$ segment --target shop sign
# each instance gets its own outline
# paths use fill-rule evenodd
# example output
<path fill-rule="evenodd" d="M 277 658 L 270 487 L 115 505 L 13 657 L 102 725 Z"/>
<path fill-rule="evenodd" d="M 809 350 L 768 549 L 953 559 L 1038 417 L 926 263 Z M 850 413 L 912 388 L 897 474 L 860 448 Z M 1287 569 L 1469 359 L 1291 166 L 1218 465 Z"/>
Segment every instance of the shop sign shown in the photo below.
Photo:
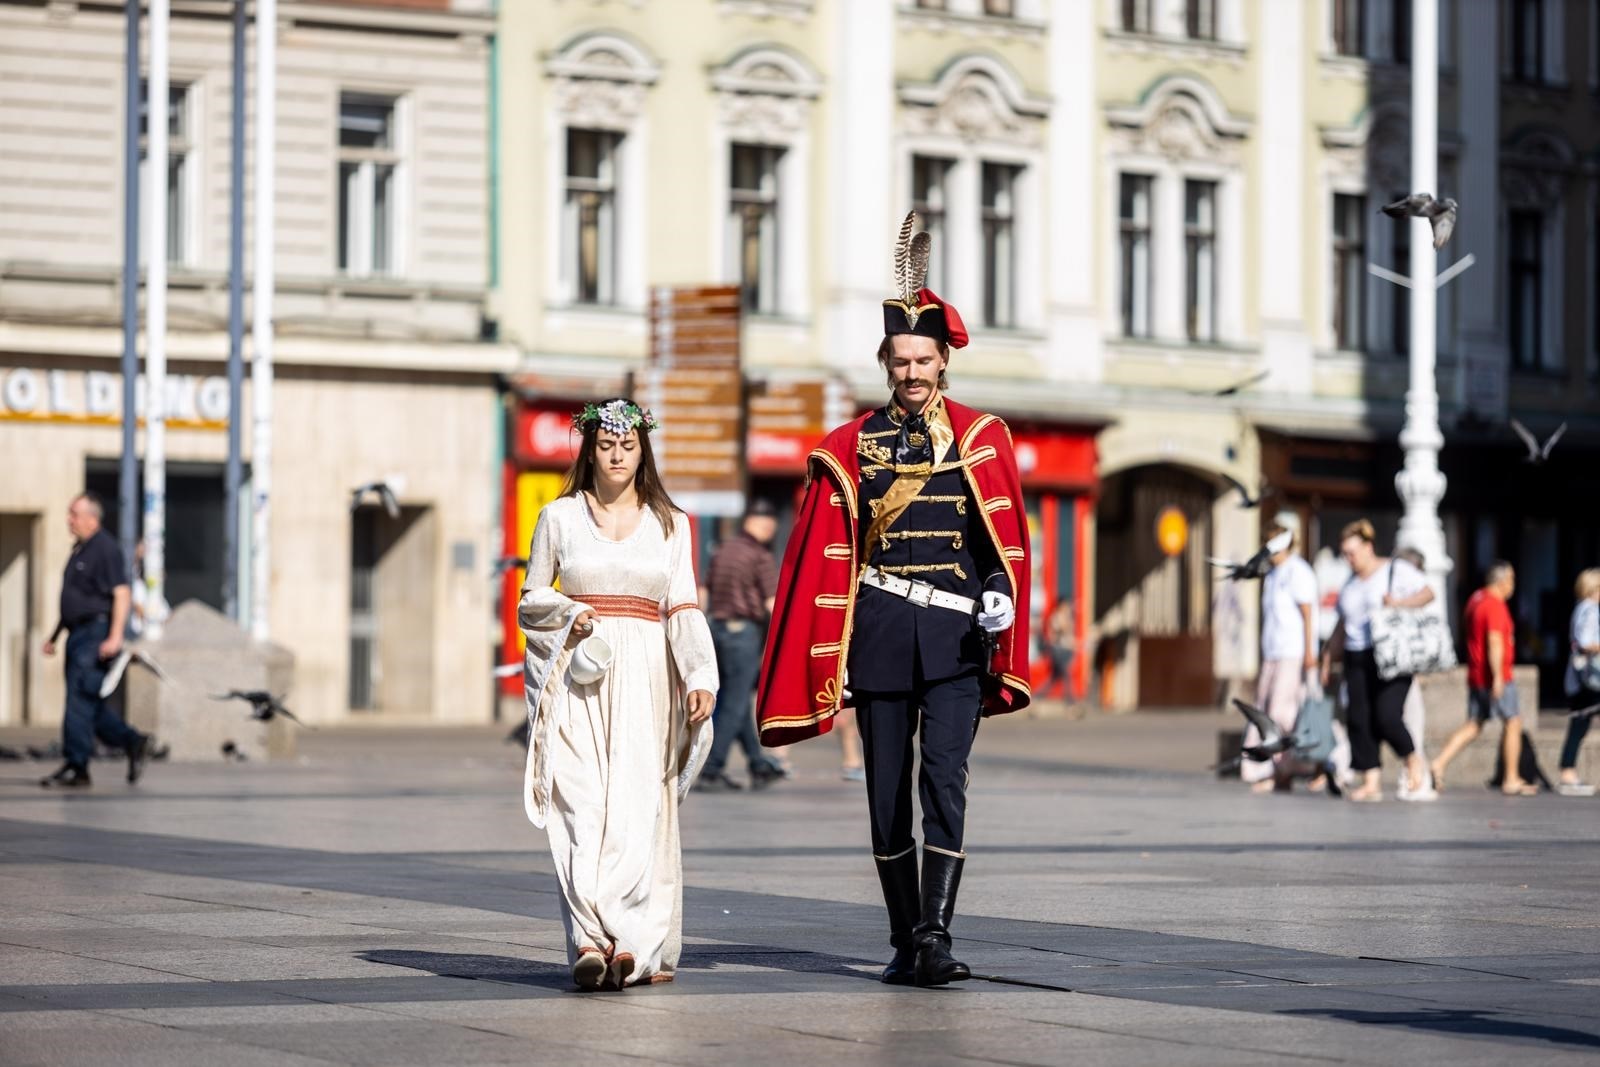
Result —
<path fill-rule="evenodd" d="M 44 370 L 27 367 L 0 368 L 0 420 L 113 425 L 122 424 L 122 379 L 120 373 L 58 369 Z M 166 379 L 166 424 L 175 428 L 224 429 L 229 415 L 229 388 L 225 377 L 169 374 Z M 135 383 L 136 411 L 142 423 L 146 412 L 146 383 L 142 374 Z"/>
<path fill-rule="evenodd" d="M 744 472 L 742 439 L 743 381 L 737 364 L 723 367 L 650 367 L 636 375 L 631 392 L 640 404 L 651 409 L 661 424 L 650 438 L 663 484 L 681 507 L 695 515 L 740 515 L 744 506 Z"/>
<path fill-rule="evenodd" d="M 520 407 L 516 414 L 512 444 L 512 451 L 516 458 L 529 466 L 566 468 L 575 460 L 581 438 L 572 425 L 572 411 L 567 409 Z"/>
<path fill-rule="evenodd" d="M 834 380 L 804 380 L 787 382 L 752 382 L 748 396 L 747 458 L 751 470 L 766 473 L 804 473 L 808 456 L 831 428 L 847 421 L 851 415 L 850 398 L 845 383 Z"/>
<path fill-rule="evenodd" d="M 1095 487 L 1097 456 L 1094 438 L 1087 433 L 1045 429 L 1014 428 L 1013 442 L 1019 473 L 1024 484 L 1031 487 L 1087 491 Z"/>

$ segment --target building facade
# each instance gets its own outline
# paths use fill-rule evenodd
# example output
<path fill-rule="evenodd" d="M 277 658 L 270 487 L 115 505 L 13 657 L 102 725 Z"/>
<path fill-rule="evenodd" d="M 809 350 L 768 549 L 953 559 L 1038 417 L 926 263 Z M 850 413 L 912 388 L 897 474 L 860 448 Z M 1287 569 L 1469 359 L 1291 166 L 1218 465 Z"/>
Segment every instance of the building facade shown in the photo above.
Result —
<path fill-rule="evenodd" d="M 285 701 L 310 723 L 380 716 L 405 721 L 487 721 L 492 714 L 493 553 L 497 552 L 495 471 L 501 445 L 498 376 L 516 365 L 509 348 L 481 341 L 489 302 L 489 56 L 495 23 L 488 2 L 284 3 L 278 24 L 275 427 L 270 636 L 296 655 L 295 689 Z M 0 127 L 8 131 L 0 163 L 0 543 L 0 723 L 52 724 L 62 714 L 61 667 L 38 652 L 55 621 L 60 579 L 70 548 L 63 509 L 85 487 L 105 497 L 114 533 L 121 434 L 120 327 L 122 232 L 123 4 L 0 3 Z M 171 29 L 169 309 L 167 596 L 173 605 L 194 597 L 220 607 L 227 419 L 250 414 L 229 411 L 226 385 L 232 32 L 228 5 L 176 4 Z M 353 508 L 352 489 L 382 479 L 395 488 L 401 513 L 393 518 L 371 497 Z"/>
<path fill-rule="evenodd" d="M 754 382 L 824 376 L 845 383 L 859 409 L 879 403 L 884 386 L 871 355 L 897 222 L 913 206 L 935 238 L 929 285 L 963 309 L 974 339 L 952 362 L 953 394 L 1086 459 L 1053 495 L 1032 472 L 1040 608 L 1070 597 L 1079 615 L 1079 685 L 1112 706 L 1207 703 L 1257 670 L 1255 591 L 1215 583 L 1207 556 L 1244 557 L 1259 543 L 1264 517 L 1288 508 L 1303 515 L 1308 553 L 1328 548 L 1343 522 L 1366 513 L 1392 538 L 1401 506 L 1393 487 L 1408 370 L 1405 291 L 1368 273 L 1367 264 L 1408 270 L 1409 232 L 1375 210 L 1409 188 L 1410 3 L 1402 0 L 724 0 L 667 4 L 575 1 L 505 6 L 502 14 L 500 335 L 522 353 L 521 405 L 553 405 L 620 388 L 649 352 L 648 294 L 655 285 L 737 284 L 744 291 L 744 373 Z M 1440 191 L 1464 205 L 1440 268 L 1471 252 L 1477 264 L 1440 292 L 1438 377 L 1451 487 L 1443 505 L 1456 594 L 1497 554 L 1522 565 L 1528 657 L 1554 657 L 1571 572 L 1600 549 L 1580 497 L 1555 488 L 1591 468 L 1600 435 L 1595 392 L 1597 11 L 1593 2 L 1440 0 Z M 1540 434 L 1569 423 L 1556 460 L 1529 476 L 1506 421 L 1514 415 Z M 1156 521 L 1176 508 L 1188 536 L 1172 556 L 1156 544 Z M 1244 509 L 1230 479 L 1265 497 L 1261 508 Z M 508 508 L 508 546 L 530 525 Z"/>

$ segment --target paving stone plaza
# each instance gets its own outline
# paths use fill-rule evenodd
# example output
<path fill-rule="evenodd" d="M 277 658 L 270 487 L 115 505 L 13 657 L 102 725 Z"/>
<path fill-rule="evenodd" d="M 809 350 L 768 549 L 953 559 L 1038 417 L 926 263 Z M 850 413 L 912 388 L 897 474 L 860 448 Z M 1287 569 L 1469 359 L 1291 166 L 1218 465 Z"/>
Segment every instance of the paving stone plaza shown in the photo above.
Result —
<path fill-rule="evenodd" d="M 1600 1062 L 1600 799 L 1508 798 L 1462 783 L 1434 805 L 1353 805 L 1315 796 L 1261 797 L 1208 776 L 1220 716 L 1143 714 L 1110 718 L 992 721 L 979 734 L 955 947 L 979 978 L 938 990 L 884 987 L 874 977 L 889 953 L 859 784 L 841 781 L 831 738 L 793 749 L 796 777 L 765 792 L 694 795 L 684 807 L 685 959 L 676 984 L 583 995 L 569 985 L 550 858 L 519 804 L 520 751 L 493 732 L 307 732 L 293 763 L 155 764 L 137 788 L 122 784 L 119 763 L 96 763 L 94 790 L 64 797 L 36 788 L 43 764 L 0 763 L 0 1064 L 300 1065 L 325 1064 L 1258 1064 L 1303 1062 L 1405 1065 Z"/>

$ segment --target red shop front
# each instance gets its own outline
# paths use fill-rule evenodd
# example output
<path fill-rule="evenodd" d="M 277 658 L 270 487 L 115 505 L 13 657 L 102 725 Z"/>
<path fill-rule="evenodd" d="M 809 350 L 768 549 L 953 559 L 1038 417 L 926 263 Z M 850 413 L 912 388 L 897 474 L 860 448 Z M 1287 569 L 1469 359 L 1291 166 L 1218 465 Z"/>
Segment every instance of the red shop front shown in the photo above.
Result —
<path fill-rule="evenodd" d="M 1096 495 L 1098 491 L 1096 437 L 1100 427 L 1008 420 L 1021 476 L 1031 538 L 1033 574 L 1030 601 L 1032 647 L 1032 680 L 1035 698 L 1060 697 L 1075 700 L 1083 698 L 1089 675 L 1088 637 L 1092 536 Z M 1065 683 L 1050 683 L 1052 666 L 1046 623 L 1063 600 L 1069 608 L 1067 631 L 1074 651 Z"/>

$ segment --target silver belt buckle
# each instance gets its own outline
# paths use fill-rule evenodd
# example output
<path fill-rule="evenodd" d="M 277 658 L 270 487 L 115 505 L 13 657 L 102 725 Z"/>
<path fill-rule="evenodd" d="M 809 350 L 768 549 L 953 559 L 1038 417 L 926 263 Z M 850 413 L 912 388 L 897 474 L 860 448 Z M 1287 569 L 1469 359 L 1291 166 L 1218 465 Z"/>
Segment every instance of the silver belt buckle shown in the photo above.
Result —
<path fill-rule="evenodd" d="M 925 608 L 931 606 L 931 598 L 936 589 L 930 583 L 919 580 L 912 580 L 908 583 L 910 587 L 905 599 L 919 607 Z"/>

